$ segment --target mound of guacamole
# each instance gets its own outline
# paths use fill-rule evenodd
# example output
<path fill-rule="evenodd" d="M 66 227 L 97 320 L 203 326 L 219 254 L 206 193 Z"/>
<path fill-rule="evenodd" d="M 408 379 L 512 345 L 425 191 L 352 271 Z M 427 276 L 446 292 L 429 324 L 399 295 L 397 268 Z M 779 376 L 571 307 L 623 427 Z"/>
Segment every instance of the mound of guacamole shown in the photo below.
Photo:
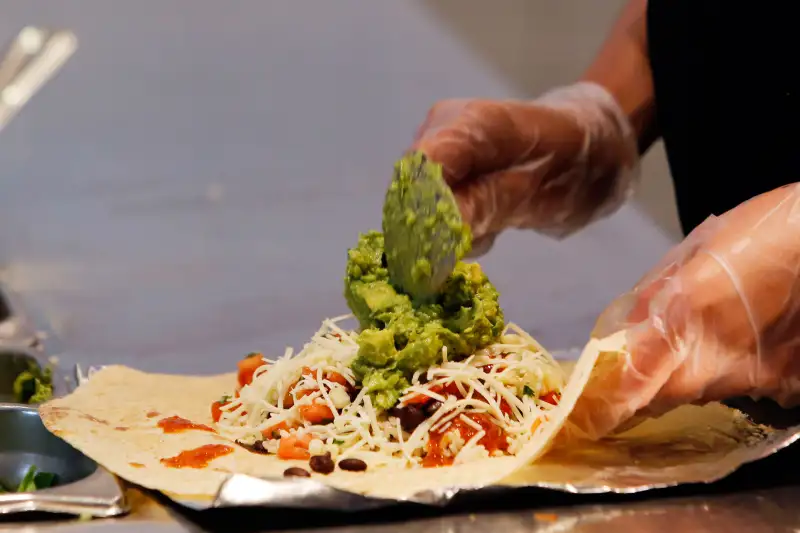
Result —
<path fill-rule="evenodd" d="M 349 249 L 345 281 L 345 296 L 349 307 L 360 323 L 359 352 L 351 367 L 357 377 L 368 391 L 374 406 L 385 411 L 394 406 L 415 371 L 422 370 L 441 362 L 442 347 L 447 346 L 448 359 L 463 358 L 494 342 L 502 332 L 504 325 L 503 313 L 498 304 L 498 293 L 478 264 L 459 262 L 435 299 L 429 303 L 417 303 L 394 287 L 390 281 L 384 251 L 383 233 L 372 231 L 360 236 L 357 247 Z"/>
<path fill-rule="evenodd" d="M 13 384 L 13 393 L 16 402 L 26 404 L 38 404 L 47 402 L 53 397 L 53 369 L 48 366 L 43 369 L 35 364 L 31 363 L 26 371 L 21 372 L 16 378 Z"/>

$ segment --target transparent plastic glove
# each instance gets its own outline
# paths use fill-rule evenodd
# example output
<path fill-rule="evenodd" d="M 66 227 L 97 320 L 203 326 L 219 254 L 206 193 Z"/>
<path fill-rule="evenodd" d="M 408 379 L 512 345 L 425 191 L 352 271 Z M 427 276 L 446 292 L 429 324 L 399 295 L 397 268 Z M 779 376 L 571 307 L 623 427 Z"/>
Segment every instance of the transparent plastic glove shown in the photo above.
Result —
<path fill-rule="evenodd" d="M 581 83 L 552 91 L 533 101 L 447 100 L 434 105 L 420 129 L 412 149 L 420 150 L 433 160 L 442 164 L 447 181 L 453 189 L 463 215 L 473 230 L 475 256 L 487 251 L 498 233 L 507 228 L 530 228 L 557 238 L 567 236 L 599 218 L 615 211 L 630 196 L 638 170 L 638 151 L 636 139 L 628 120 L 614 99 L 604 88 L 592 83 Z"/>
<path fill-rule="evenodd" d="M 630 426 L 642 417 L 657 416 L 681 404 L 701 404 L 740 396 L 769 397 L 785 407 L 795 406 L 800 398 L 800 185 L 795 184 L 758 196 L 721 216 L 709 218 L 628 293 L 621 296 L 601 315 L 592 337 L 601 338 L 624 330 L 628 353 L 621 356 L 601 356 L 602 371 L 595 372 L 569 420 L 587 436 L 594 439 Z"/>

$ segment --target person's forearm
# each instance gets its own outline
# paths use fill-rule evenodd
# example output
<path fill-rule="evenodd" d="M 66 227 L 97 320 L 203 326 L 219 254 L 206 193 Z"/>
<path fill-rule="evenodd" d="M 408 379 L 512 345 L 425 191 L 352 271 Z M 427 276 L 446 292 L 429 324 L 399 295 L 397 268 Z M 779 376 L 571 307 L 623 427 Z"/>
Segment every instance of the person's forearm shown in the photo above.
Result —
<path fill-rule="evenodd" d="M 625 8 L 602 47 L 598 55 L 583 77 L 583 81 L 594 82 L 606 88 L 615 98 L 630 120 L 637 134 L 640 153 L 644 153 L 659 136 L 656 120 L 654 91 L 651 71 L 647 48 L 647 27 L 646 20 L 647 0 L 631 0 Z"/>

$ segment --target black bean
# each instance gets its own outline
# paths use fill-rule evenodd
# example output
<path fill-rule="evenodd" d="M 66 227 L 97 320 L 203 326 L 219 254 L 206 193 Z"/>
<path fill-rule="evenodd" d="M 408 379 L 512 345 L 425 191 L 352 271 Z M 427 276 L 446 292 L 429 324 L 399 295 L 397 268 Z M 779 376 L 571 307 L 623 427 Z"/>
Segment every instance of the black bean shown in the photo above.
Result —
<path fill-rule="evenodd" d="M 425 411 L 428 416 L 429 416 L 436 412 L 443 405 L 441 401 L 434 400 L 425 406 Z"/>
<path fill-rule="evenodd" d="M 340 461 L 338 465 L 340 469 L 348 471 L 357 472 L 361 472 L 367 470 L 367 464 L 363 461 L 359 459 L 353 458 L 348 458 Z"/>
<path fill-rule="evenodd" d="M 236 440 L 236 443 L 251 452 L 261 454 L 266 454 L 270 453 L 263 447 L 263 441 L 256 441 L 252 444 L 246 444 Z"/>
<path fill-rule="evenodd" d="M 426 413 L 421 409 L 413 405 L 406 406 L 398 407 L 393 408 L 390 412 L 391 415 L 399 418 L 401 426 L 405 431 L 411 432 L 419 426 L 427 417 Z"/>
<path fill-rule="evenodd" d="M 307 478 L 311 476 L 309 472 L 302 468 L 298 467 L 291 467 L 287 469 L 283 472 L 284 477 L 303 477 Z"/>
<path fill-rule="evenodd" d="M 309 465 L 312 471 L 322 474 L 329 474 L 335 470 L 335 464 L 333 461 L 330 453 L 329 452 L 323 455 L 312 456 L 309 461 Z"/>

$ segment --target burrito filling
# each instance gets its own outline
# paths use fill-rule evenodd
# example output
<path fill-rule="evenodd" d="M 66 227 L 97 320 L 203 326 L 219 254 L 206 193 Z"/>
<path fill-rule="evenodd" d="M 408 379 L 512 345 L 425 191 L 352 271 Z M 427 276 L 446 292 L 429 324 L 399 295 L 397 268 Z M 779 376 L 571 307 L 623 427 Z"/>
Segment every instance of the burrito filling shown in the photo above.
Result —
<path fill-rule="evenodd" d="M 359 327 L 355 332 L 341 325 L 350 316 L 327 320 L 313 337 L 296 355 L 291 348 L 274 362 L 255 352 L 239 362 L 238 388 L 212 405 L 212 417 L 220 433 L 258 453 L 273 454 L 285 460 L 309 460 L 312 470 L 323 473 L 331 472 L 335 461 L 343 468 L 362 471 L 373 466 L 439 467 L 518 452 L 535 434 L 546 414 L 557 404 L 566 380 L 558 364 L 533 338 L 516 325 L 505 326 L 497 291 L 477 264 L 458 262 L 435 300 L 419 304 L 395 287 L 389 278 L 381 233 L 373 231 L 361 236 L 357 246 L 349 251 L 345 281 L 345 297 Z"/>

